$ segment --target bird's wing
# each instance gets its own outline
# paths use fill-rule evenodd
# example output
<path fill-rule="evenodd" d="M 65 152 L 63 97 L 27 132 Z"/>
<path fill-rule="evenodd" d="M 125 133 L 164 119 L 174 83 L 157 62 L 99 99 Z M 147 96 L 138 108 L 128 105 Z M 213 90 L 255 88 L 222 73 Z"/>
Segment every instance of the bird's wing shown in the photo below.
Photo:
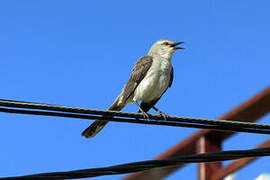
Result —
<path fill-rule="evenodd" d="M 126 102 L 133 93 L 134 92 L 136 88 L 139 84 L 144 78 L 146 74 L 150 68 L 152 64 L 153 60 L 151 56 L 147 55 L 138 60 L 134 67 L 132 71 L 132 73 L 127 83 L 123 89 L 122 94 L 122 102 Z"/>
<path fill-rule="evenodd" d="M 164 91 L 164 93 L 165 93 L 167 89 L 172 86 L 173 81 L 174 77 L 174 71 L 173 66 L 170 73 L 170 80 L 168 88 Z"/>
<path fill-rule="evenodd" d="M 141 106 L 140 104 L 141 109 L 145 112 L 148 112 L 159 100 L 162 96 L 167 90 L 170 86 L 171 88 L 171 86 L 173 82 L 174 73 L 173 66 L 170 73 L 170 81 L 168 86 L 159 98 L 151 101 L 152 102 L 146 102 L 148 103 L 144 102 L 141 102 Z M 139 111 L 140 113 L 140 110 Z"/>

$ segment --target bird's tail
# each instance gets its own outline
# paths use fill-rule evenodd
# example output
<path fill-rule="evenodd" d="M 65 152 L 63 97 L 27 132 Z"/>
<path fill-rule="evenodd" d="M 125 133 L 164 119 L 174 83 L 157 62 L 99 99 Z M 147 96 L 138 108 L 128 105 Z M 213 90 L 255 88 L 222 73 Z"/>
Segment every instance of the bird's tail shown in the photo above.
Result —
<path fill-rule="evenodd" d="M 80 134 L 86 138 L 94 137 L 97 134 L 103 129 L 108 122 L 109 121 L 101 120 L 97 120 L 93 123 Z M 124 108 L 124 105 L 118 105 L 118 97 L 117 100 L 107 109 L 110 110 L 115 111 L 119 111 Z M 111 116 L 102 116 L 105 117 L 113 117 Z"/>
<path fill-rule="evenodd" d="M 85 137 L 86 138 L 94 137 L 97 133 L 103 129 L 108 122 L 109 121 L 105 121 L 97 120 L 93 123 L 87 128 L 83 131 L 81 135 Z"/>

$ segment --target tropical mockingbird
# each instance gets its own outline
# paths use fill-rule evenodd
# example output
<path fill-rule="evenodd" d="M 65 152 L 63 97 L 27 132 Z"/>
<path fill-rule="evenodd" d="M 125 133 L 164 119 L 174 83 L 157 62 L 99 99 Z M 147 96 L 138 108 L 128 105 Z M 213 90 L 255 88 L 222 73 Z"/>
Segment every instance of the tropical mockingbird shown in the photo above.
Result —
<path fill-rule="evenodd" d="M 159 40 L 153 45 L 147 55 L 139 59 L 135 65 L 132 71 L 131 76 L 119 95 L 114 102 L 108 109 L 114 111 L 119 111 L 123 109 L 127 104 L 135 102 L 138 107 L 140 112 L 144 114 L 144 116 L 148 117 L 147 112 L 152 108 L 158 112 L 161 115 L 165 117 L 166 115 L 161 112 L 154 106 L 159 100 L 166 91 L 172 84 L 173 80 L 173 68 L 171 64 L 171 59 L 174 52 L 178 49 L 184 49 L 184 48 L 176 46 L 184 42 L 175 42 L 168 40 Z M 84 136 L 87 138 L 93 137 L 109 122 L 102 120 L 98 120 L 93 123 L 86 129 L 82 132 L 82 136 Z M 142 101 L 139 106 L 138 101 Z"/>

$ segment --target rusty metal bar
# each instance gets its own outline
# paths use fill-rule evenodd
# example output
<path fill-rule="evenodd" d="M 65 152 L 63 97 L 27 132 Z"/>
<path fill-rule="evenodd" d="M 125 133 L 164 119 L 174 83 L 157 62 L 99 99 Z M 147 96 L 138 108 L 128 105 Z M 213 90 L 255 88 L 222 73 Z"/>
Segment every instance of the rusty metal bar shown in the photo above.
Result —
<path fill-rule="evenodd" d="M 241 159 L 233 161 L 233 162 L 226 166 L 218 170 L 212 174 L 210 180 L 221 180 L 228 175 L 242 168 L 248 164 L 252 162 L 258 158 L 244 158 L 246 159 Z M 270 139 L 261 144 L 256 147 L 257 148 L 270 147 Z"/>
<path fill-rule="evenodd" d="M 196 146 L 197 152 L 198 153 L 217 152 L 218 152 L 222 150 L 222 141 L 219 139 L 215 137 L 205 136 L 203 136 L 199 138 L 197 142 L 197 148 Z M 214 162 L 212 163 L 199 163 L 198 166 L 198 180 L 210 180 L 211 175 L 215 172 L 222 168 L 222 162 Z"/>
<path fill-rule="evenodd" d="M 219 118 L 220 119 L 237 120 L 247 122 L 253 122 L 260 118 L 270 111 L 270 86 L 246 101 L 240 105 Z M 230 132 L 220 132 L 208 130 L 201 130 L 186 139 L 173 147 L 159 156 L 154 159 L 161 159 L 183 155 L 187 155 L 196 153 L 196 143 L 200 137 L 204 136 L 208 136 L 217 137 L 222 141 L 228 138 L 234 134 Z M 167 176 L 176 170 L 184 166 L 184 164 L 177 167 L 169 168 L 159 168 L 147 171 L 132 174 L 122 179 L 127 180 L 147 180 L 149 179 L 154 180 L 158 180 L 163 178 Z"/>

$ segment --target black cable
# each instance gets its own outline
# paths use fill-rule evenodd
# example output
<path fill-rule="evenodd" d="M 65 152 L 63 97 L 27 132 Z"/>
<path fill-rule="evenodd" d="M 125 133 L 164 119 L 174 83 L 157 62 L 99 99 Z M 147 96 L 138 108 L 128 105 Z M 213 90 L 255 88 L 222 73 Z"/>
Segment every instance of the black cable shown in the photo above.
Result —
<path fill-rule="evenodd" d="M 164 121 L 165 120 L 139 119 L 118 118 L 110 117 L 106 117 L 106 120 L 110 121 L 121 122 L 132 123 L 145 124 L 158 125 L 162 125 L 180 127 L 188 127 L 195 128 L 208 129 L 224 131 L 241 132 L 253 133 L 262 134 L 270 134 L 270 129 L 266 128 L 256 128 L 257 123 L 256 125 L 255 123 L 255 128 L 252 127 L 253 124 L 251 124 L 251 128 L 249 127 L 243 127 L 240 125 L 232 126 L 216 125 L 210 125 L 206 123 L 204 124 L 198 124 L 189 122 L 185 122 L 168 120 Z M 41 111 L 29 110 L 13 109 L 5 108 L 0 108 L 0 112 L 13 113 L 24 114 L 35 115 L 50 116 L 63 117 L 70 118 L 91 119 L 100 120 L 104 120 L 104 117 L 90 115 L 80 114 L 67 113 L 57 112 Z"/>
<path fill-rule="evenodd" d="M 135 123 L 148 124 L 163 125 L 172 126 L 191 127 L 208 129 L 212 129 L 230 131 L 245 132 L 266 134 L 270 134 L 270 125 L 263 124 L 232 121 L 203 119 L 172 116 L 167 117 L 165 122 L 162 116 L 157 115 L 149 114 L 150 120 L 137 119 L 145 117 L 141 114 L 137 113 L 132 113 L 112 111 L 100 110 L 62 106 L 52 105 L 46 104 L 17 101 L 6 100 L 0 99 L 0 106 L 17 108 L 16 109 L 0 108 L 0 111 L 5 112 L 12 113 L 16 113 L 38 115 L 55 116 L 88 119 L 92 119 L 107 120 L 113 121 Z M 136 120 L 132 119 L 120 118 L 106 118 L 95 115 L 109 115 L 123 117 L 136 118 Z M 21 110 L 21 108 L 27 109 L 50 110 L 50 111 L 41 111 L 25 110 Z M 51 111 L 66 112 L 64 113 L 49 112 Z M 87 115 L 91 113 L 93 115 Z"/>
<path fill-rule="evenodd" d="M 197 118 L 191 118 L 175 116 L 168 116 L 165 121 L 161 116 L 157 115 L 149 114 L 150 119 L 145 120 L 143 115 L 139 113 L 132 113 L 92 109 L 63 106 L 52 105 L 46 104 L 17 101 L 6 100 L 0 99 L 0 106 L 9 107 L 12 108 L 0 108 L 0 112 L 25 114 L 38 115 L 53 116 L 74 118 L 89 119 L 105 120 L 121 122 L 136 123 L 144 124 L 161 125 L 171 126 L 188 127 L 208 129 L 217 130 L 239 132 L 243 132 L 265 134 L 270 134 L 270 125 L 254 123 L 234 121 L 222 120 L 201 119 Z M 99 115 L 118 116 L 118 118 L 105 117 Z M 124 118 L 119 118 L 120 117 L 126 117 Z"/>
<path fill-rule="evenodd" d="M 110 175 L 123 174 L 141 171 L 148 170 L 154 168 L 168 167 L 175 166 L 179 165 L 183 163 L 191 163 L 212 162 L 223 161 L 227 160 L 231 160 L 243 158 L 253 157 L 270 156 L 270 147 L 266 148 L 262 148 L 246 150 L 225 151 L 219 152 L 207 153 L 192 155 L 174 157 L 162 160 L 155 160 L 143 161 L 112 166 L 101 168 L 95 168 L 78 170 L 63 172 L 44 173 L 22 176 L 12 177 L 0 178 L 0 180 L 6 180 L 13 179 L 11 180 L 39 179 L 72 179 L 81 178 L 94 177 L 106 175 Z"/>

